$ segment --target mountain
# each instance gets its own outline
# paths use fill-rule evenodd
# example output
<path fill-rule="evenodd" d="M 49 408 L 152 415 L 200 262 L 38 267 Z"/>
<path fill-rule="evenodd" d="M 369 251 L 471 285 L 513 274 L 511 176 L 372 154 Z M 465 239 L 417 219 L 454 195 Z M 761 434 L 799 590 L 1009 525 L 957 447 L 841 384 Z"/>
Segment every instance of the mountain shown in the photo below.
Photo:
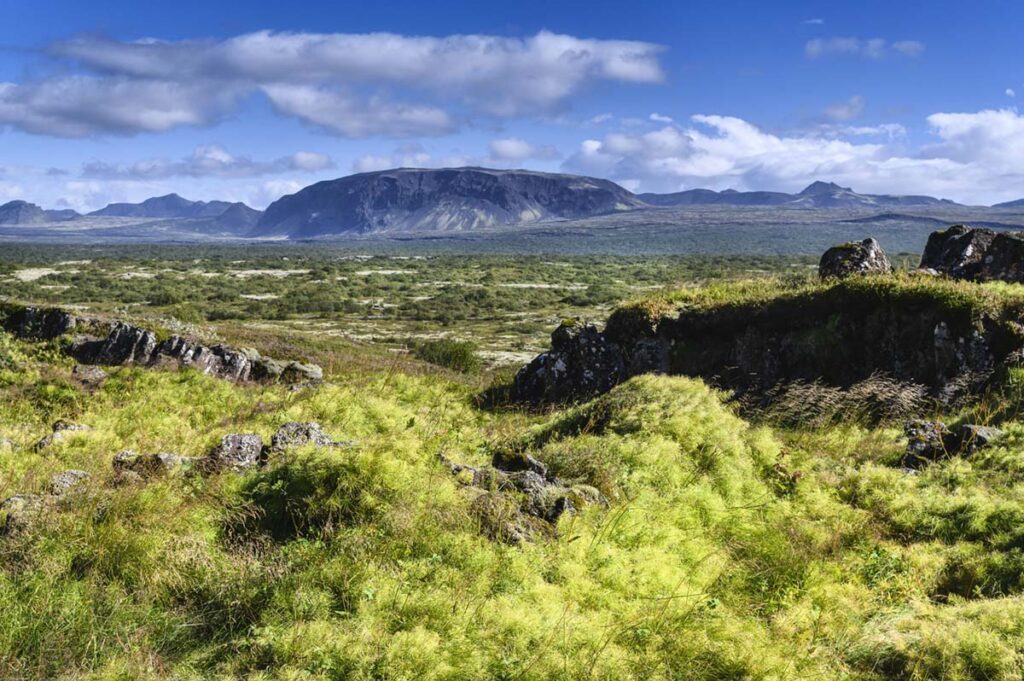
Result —
<path fill-rule="evenodd" d="M 995 204 L 991 207 L 996 208 L 1024 208 L 1024 198 L 1016 200 Z"/>
<path fill-rule="evenodd" d="M 905 206 L 956 205 L 950 201 L 927 196 L 913 195 L 880 195 L 862 194 L 830 182 L 816 181 L 797 194 L 762 191 L 743 192 L 728 190 L 720 192 L 704 189 L 696 189 L 668 194 L 642 194 L 637 197 L 649 205 L 660 206 L 710 205 L 749 206 L 777 206 L 799 208 L 859 208 Z"/>
<path fill-rule="evenodd" d="M 0 205 L 0 224 L 7 225 L 33 225 L 72 220 L 80 215 L 76 211 L 68 209 L 60 210 L 45 210 L 35 204 L 20 200 L 16 200 Z"/>
<path fill-rule="evenodd" d="M 276 201 L 268 207 L 251 236 L 284 236 L 302 238 L 353 233 L 470 230 L 594 216 L 646 207 L 644 203 L 629 191 L 610 181 L 579 176 L 518 170 L 501 170 L 467 167 L 446 169 L 401 169 L 364 173 L 318 183 Z"/>
<path fill-rule="evenodd" d="M 257 223 L 262 213 L 240 202 L 232 203 L 221 201 L 191 201 L 173 193 L 164 196 L 151 198 L 139 203 L 115 203 L 88 214 L 94 217 L 121 217 L 184 220 L 198 221 L 192 226 L 201 231 L 212 231 L 244 233 L 252 229 Z"/>

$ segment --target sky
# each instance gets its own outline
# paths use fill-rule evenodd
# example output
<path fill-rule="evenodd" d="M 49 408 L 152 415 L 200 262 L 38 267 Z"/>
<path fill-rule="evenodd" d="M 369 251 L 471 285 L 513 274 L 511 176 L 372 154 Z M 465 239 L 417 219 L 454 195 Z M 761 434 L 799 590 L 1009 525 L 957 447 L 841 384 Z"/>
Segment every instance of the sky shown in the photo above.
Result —
<path fill-rule="evenodd" d="M 173 192 L 195 200 L 240 200 L 258 208 L 316 181 L 391 167 L 449 167 L 469 165 L 575 173 L 609 178 L 634 191 L 672 192 L 692 188 L 798 191 L 814 180 L 833 181 L 861 192 L 929 195 L 985 205 L 1024 197 L 1024 120 L 1016 100 L 1024 97 L 1024 3 L 983 0 L 972 2 L 685 2 L 520 0 L 514 3 L 390 0 L 386 2 L 177 0 L 173 3 L 108 0 L 5 0 L 0 32 L 0 201 L 18 199 L 84 211 Z"/>

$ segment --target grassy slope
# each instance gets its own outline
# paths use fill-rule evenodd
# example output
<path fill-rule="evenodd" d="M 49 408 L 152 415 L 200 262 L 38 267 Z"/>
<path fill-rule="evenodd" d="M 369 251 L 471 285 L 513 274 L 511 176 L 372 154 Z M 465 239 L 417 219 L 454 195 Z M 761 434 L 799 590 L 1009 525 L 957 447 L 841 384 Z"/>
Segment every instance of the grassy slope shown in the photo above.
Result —
<path fill-rule="evenodd" d="M 896 430 L 842 426 L 823 431 L 772 431 L 744 423 L 700 382 L 684 378 L 640 377 L 589 404 L 543 417 L 479 412 L 471 406 L 473 387 L 451 377 L 344 348 L 332 356 L 328 342 L 305 349 L 331 369 L 329 385 L 310 391 L 235 386 L 191 373 L 118 369 L 97 393 L 87 396 L 70 382 L 70 366 L 51 346 L 21 344 L 0 335 L 0 433 L 15 440 L 16 450 L 0 453 L 0 494 L 40 491 L 51 472 L 79 467 L 95 474 L 88 493 L 32 530 L 0 542 L 0 675 L 10 678 L 321 678 L 556 679 L 1020 678 L 1024 641 L 1024 555 L 1024 469 L 1020 457 L 1024 429 L 1011 421 L 1008 443 L 979 458 L 938 463 L 914 477 L 892 467 L 903 444 Z M 529 451 L 565 476 L 598 486 L 612 502 L 560 520 L 559 537 L 515 549 L 483 539 L 462 491 L 437 461 L 439 451 L 456 461 L 482 464 L 497 449 Z M 288 420 L 318 420 L 332 436 L 360 441 L 357 451 L 298 451 L 259 473 L 205 479 L 176 477 L 138 487 L 109 488 L 111 457 L 123 448 L 200 455 L 225 432 L 257 432 L 266 437 Z M 42 454 L 28 448 L 58 416 L 95 426 Z"/>

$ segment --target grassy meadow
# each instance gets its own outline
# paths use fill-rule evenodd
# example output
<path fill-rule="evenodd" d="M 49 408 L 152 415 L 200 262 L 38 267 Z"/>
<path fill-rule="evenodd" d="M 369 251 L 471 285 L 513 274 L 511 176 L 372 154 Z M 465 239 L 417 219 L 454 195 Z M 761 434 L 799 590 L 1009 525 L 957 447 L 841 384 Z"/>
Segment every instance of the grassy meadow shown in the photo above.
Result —
<path fill-rule="evenodd" d="M 83 386 L 56 342 L 27 342 L 0 335 L 0 497 L 42 492 L 52 474 L 72 468 L 92 474 L 82 493 L 46 511 L 44 520 L 0 540 L 0 678 L 117 679 L 766 679 L 1023 679 L 1024 659 L 1024 425 L 1015 419 L 1024 394 L 1024 372 L 1015 368 L 991 394 L 945 419 L 999 424 L 1008 437 L 970 458 L 951 457 L 913 472 L 899 468 L 906 441 L 899 422 L 860 420 L 855 412 L 815 424 L 743 412 L 731 397 L 689 377 L 638 376 L 591 402 L 538 412 L 481 406 L 480 393 L 547 345 L 547 334 L 566 316 L 593 319 L 684 305 L 718 307 L 814 292 L 812 260 L 797 258 L 568 258 L 386 254 L 366 256 L 308 249 L 173 248 L 125 249 L 81 247 L 62 251 L 13 248 L 0 257 L 0 289 L 8 299 L 99 311 L 323 365 L 327 380 L 320 386 L 236 385 L 187 370 L 112 368 L 100 387 Z M 607 501 L 562 515 L 550 534 L 516 546 L 489 538 L 467 490 L 440 459 L 478 466 L 508 452 L 533 456 L 560 478 L 595 487 Z M 266 440 L 288 421 L 317 421 L 331 437 L 356 442 L 347 449 L 305 447 L 276 456 L 256 472 L 202 476 L 180 471 L 142 484 L 116 486 L 112 459 L 121 450 L 201 456 L 228 433 L 258 433 Z M 1019 298 L 1014 287 L 931 284 L 895 277 L 876 284 L 949 297 L 949 305 L 991 305 Z M 33 447 L 57 418 L 89 425 L 44 450 Z"/>

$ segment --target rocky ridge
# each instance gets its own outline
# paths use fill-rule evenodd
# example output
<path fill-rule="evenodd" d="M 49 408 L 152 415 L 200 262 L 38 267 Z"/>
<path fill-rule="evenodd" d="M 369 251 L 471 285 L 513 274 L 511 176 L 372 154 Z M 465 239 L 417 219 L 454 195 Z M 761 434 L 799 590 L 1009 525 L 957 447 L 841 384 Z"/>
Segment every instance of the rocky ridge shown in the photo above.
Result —
<path fill-rule="evenodd" d="M 155 332 L 121 320 L 110 321 L 87 317 L 79 317 L 63 309 L 13 305 L 0 306 L 0 327 L 18 337 L 39 340 L 51 340 L 75 334 L 65 349 L 68 354 L 84 365 L 106 365 L 175 366 L 192 367 L 208 375 L 239 382 L 262 382 L 307 383 L 321 381 L 324 374 L 319 366 L 294 361 L 282 361 L 260 355 L 258 351 L 247 348 L 240 349 L 220 344 L 209 346 L 175 334 L 161 341 Z"/>

